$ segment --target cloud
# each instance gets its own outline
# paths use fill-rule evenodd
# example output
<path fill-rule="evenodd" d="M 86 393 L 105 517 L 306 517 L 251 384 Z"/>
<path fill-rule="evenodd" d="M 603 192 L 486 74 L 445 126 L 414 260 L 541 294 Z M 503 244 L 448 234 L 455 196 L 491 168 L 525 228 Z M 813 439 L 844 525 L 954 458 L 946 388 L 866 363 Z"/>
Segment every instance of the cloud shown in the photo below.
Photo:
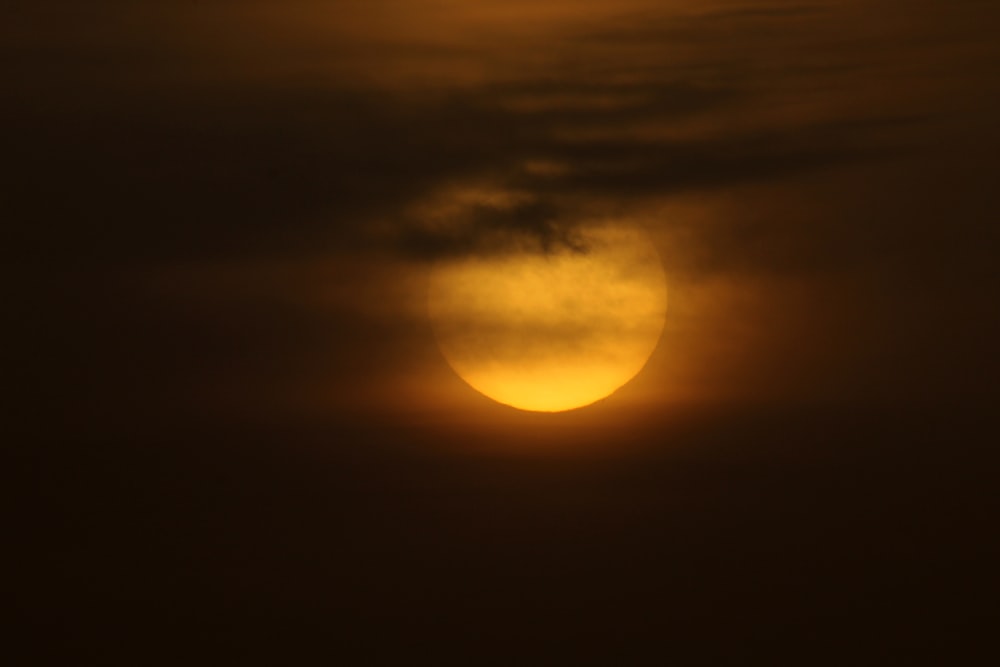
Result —
<path fill-rule="evenodd" d="M 308 252 L 324 245 L 334 250 L 371 248 L 373 223 L 389 221 L 401 253 L 412 258 L 486 249 L 492 245 L 573 245 L 573 221 L 587 218 L 587 203 L 600 199 L 631 207 L 649 197 L 768 181 L 879 156 L 870 139 L 877 116 L 861 117 L 853 126 L 826 119 L 772 126 L 751 116 L 759 95 L 757 78 L 735 79 L 733 45 L 719 54 L 710 48 L 669 65 L 662 51 L 632 53 L 640 32 L 653 44 L 666 43 L 682 27 L 690 43 L 721 23 L 751 19 L 756 22 L 807 21 L 813 13 L 763 7 L 733 15 L 618 22 L 599 49 L 590 50 L 587 31 L 556 40 L 546 69 L 496 73 L 498 79 L 426 90 L 387 90 L 360 79 L 348 86 L 340 77 L 327 84 L 310 76 L 281 85 L 236 72 L 210 86 L 176 74 L 182 64 L 211 69 L 225 49 L 203 63 L 191 63 L 164 33 L 143 47 L 149 58 L 115 61 L 118 84 L 96 81 L 91 95 L 84 95 L 92 69 L 54 73 L 38 48 L 34 61 L 51 82 L 43 96 L 25 97 L 7 113 L 15 137 L 7 153 L 17 172 L 11 184 L 10 216 L 19 222 L 5 232 L 4 250 L 9 257 L 57 257 L 65 261 L 168 261 Z M 484 207 L 464 213 L 458 227 L 441 236 L 406 213 L 412 205 L 445 187 L 476 178 L 529 194 L 532 201 L 507 210 Z M 112 29 L 102 52 L 134 48 L 141 40 Z M 133 14 L 116 24 L 152 29 Z M 543 161 L 560 167 L 540 172 L 524 165 Z M 89 45 L 71 41 L 67 49 L 94 54 Z M 225 43 L 250 39 L 234 30 Z M 144 74 L 141 85 L 124 85 Z M 757 44 L 750 34 L 743 49 Z"/>
<path fill-rule="evenodd" d="M 398 238 L 398 246 L 405 256 L 422 260 L 512 252 L 547 253 L 559 249 L 568 249 L 574 252 L 584 252 L 588 249 L 575 230 L 575 224 L 567 220 L 557 205 L 552 200 L 533 199 L 506 206 L 484 203 L 472 204 L 459 213 L 443 228 L 432 228 L 418 223 L 405 226 Z"/>

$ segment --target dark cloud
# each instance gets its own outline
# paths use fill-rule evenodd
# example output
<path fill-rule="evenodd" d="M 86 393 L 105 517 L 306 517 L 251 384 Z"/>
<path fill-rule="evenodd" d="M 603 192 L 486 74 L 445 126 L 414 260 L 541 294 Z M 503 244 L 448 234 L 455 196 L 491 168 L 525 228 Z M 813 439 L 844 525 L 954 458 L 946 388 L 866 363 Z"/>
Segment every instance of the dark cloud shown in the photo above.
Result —
<path fill-rule="evenodd" d="M 666 80 L 625 83 L 602 79 L 600 72 L 591 79 L 561 81 L 552 77 L 525 80 L 514 84 L 489 87 L 480 94 L 479 100 L 483 106 L 490 107 L 499 105 L 510 109 L 519 121 L 544 126 L 559 126 L 589 123 L 613 126 L 653 119 L 674 119 L 711 111 L 739 100 L 741 91 L 733 87 L 711 85 L 695 81 Z"/>
<path fill-rule="evenodd" d="M 801 4 L 788 3 L 780 7 L 762 4 L 719 8 L 708 7 L 679 16 L 655 11 L 642 11 L 606 25 L 586 32 L 582 39 L 604 44 L 636 43 L 662 45 L 669 39 L 686 43 L 708 38 L 713 40 L 723 34 L 732 34 L 735 30 L 741 39 L 762 37 L 762 32 L 774 36 L 797 28 L 813 19 L 831 15 L 831 8 L 823 4 Z"/>
<path fill-rule="evenodd" d="M 175 259 L 253 255 L 262 251 L 304 247 L 331 230 L 334 239 L 371 215 L 418 193 L 441 172 L 466 168 L 474 158 L 463 146 L 444 147 L 422 130 L 421 119 L 394 116 L 390 103 L 362 94 L 323 93 L 272 102 L 264 91 L 228 91 L 222 94 L 211 92 L 165 100 L 109 99 L 101 111 L 51 124 L 45 119 L 25 119 L 7 156 L 17 168 L 11 185 L 13 214 L 20 220 L 4 249 L 10 254 L 71 256 L 83 242 L 95 258 L 152 257 Z M 425 155 L 433 147 L 437 164 L 428 166 Z"/>
<path fill-rule="evenodd" d="M 157 63 L 184 62 L 176 44 L 162 36 L 145 43 L 113 22 L 108 50 L 117 72 L 147 73 L 147 81 L 110 86 L 98 63 L 80 63 L 74 54 L 94 55 L 89 41 L 62 43 L 60 51 L 20 50 L 27 62 L 58 62 L 63 66 L 35 69 L 31 78 L 49 79 L 44 90 L 37 81 L 6 110 L 12 137 L 5 154 L 12 171 L 7 206 L 14 223 L 5 230 L 4 250 L 11 258 L 51 257 L 66 261 L 157 258 L 168 260 L 249 256 L 368 244 L 366 229 L 376 217 L 407 224 L 406 206 L 442 185 L 480 174 L 531 192 L 542 202 L 511 213 L 477 212 L 457 239 L 432 239 L 428 229 L 400 229 L 409 255 L 483 247 L 502 236 L 534 235 L 541 246 L 571 239 L 570 227 L 580 211 L 566 209 L 567 196 L 618 198 L 633 205 L 643 197 L 758 182 L 880 156 L 871 136 L 877 114 L 848 124 L 806 122 L 775 128 L 725 128 L 704 137 L 652 140 L 642 137 L 566 138 L 567 133 L 668 124 L 736 112 L 754 103 L 754 80 L 711 82 L 733 65 L 731 53 L 715 64 L 711 54 L 703 55 L 699 73 L 621 83 L 607 67 L 590 74 L 571 71 L 564 77 L 523 75 L 513 82 L 426 93 L 306 82 L 279 89 L 266 82 L 224 80 L 212 86 L 162 73 L 149 58 L 123 59 L 120 45 L 141 45 Z M 540 177 L 523 174 L 521 164 L 536 158 L 566 164 L 564 172 Z M 798 18 L 803 12 L 753 10 L 755 20 Z M 616 48 L 626 50 L 637 35 L 626 32 L 616 37 Z M 148 23 L 120 20 L 146 34 L 153 29 Z M 708 16 L 700 19 L 707 27 L 733 18 Z M 661 26 L 658 40 L 668 40 L 671 23 Z M 632 30 L 653 29 L 646 21 Z"/>
<path fill-rule="evenodd" d="M 506 206 L 476 204 L 459 214 L 445 230 L 433 230 L 419 224 L 411 224 L 404 228 L 397 242 L 405 256 L 424 260 L 511 252 L 524 253 L 548 253 L 554 250 L 567 249 L 576 252 L 584 252 L 588 249 L 574 228 L 579 224 L 566 220 L 565 216 L 553 202 L 541 199 Z"/>

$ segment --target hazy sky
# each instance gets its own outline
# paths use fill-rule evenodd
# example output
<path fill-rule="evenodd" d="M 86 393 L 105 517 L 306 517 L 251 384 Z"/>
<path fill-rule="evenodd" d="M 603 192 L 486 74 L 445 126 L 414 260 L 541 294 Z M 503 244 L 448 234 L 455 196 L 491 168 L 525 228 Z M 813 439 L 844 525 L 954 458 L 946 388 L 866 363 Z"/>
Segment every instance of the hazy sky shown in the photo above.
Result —
<path fill-rule="evenodd" d="M 997 14 L 989 2 L 677 2 L 267 2 L 33 3 L 16 11 L 4 31 L 9 161 L 16 167 L 8 205 L 13 214 L 4 245 L 17 281 L 72 303 L 43 325 L 75 332 L 48 356 L 86 376 L 145 382 L 131 373 L 163 375 L 174 402 L 213 381 L 260 403 L 293 400 L 282 392 L 350 392 L 367 383 L 379 402 L 401 376 L 409 382 L 441 362 L 422 333 L 422 264 L 449 253 L 475 252 L 526 235 L 560 243 L 580 222 L 600 216 L 643 225 L 655 236 L 671 286 L 670 318 L 662 349 L 649 368 L 651 391 L 678 400 L 932 398 L 978 390 L 969 374 L 984 344 L 982 284 L 989 270 L 995 197 L 992 190 L 997 51 L 983 21 Z M 93 392 L 118 391 L 101 378 Z"/>
<path fill-rule="evenodd" d="M 8 8 L 0 29 L 4 178 L 0 235 L 8 342 L 0 355 L 12 393 L 13 432 L 57 492 L 37 516 L 59 515 L 78 498 L 106 533 L 56 533 L 41 551 L 75 553 L 117 583 L 101 554 L 131 542 L 119 499 L 141 478 L 181 559 L 199 560 L 206 580 L 231 571 L 243 546 L 266 554 L 220 584 L 220 597 L 261 599 L 261 619 L 287 602 L 299 619 L 321 618 L 310 592 L 336 589 L 317 556 L 291 584 L 274 572 L 299 558 L 257 542 L 265 532 L 336 562 L 338 538 L 312 542 L 328 507 L 361 506 L 338 530 L 359 549 L 344 557 L 365 581 L 385 581 L 363 565 L 367 557 L 396 572 L 407 594 L 432 596 L 413 581 L 434 581 L 458 598 L 468 587 L 441 569 L 383 555 L 403 544 L 437 554 L 496 548 L 515 560 L 565 518 L 580 531 L 545 543 L 553 560 L 610 540 L 670 562 L 672 546 L 649 526 L 668 524 L 704 547 L 688 547 L 686 568 L 718 549 L 765 562 L 741 516 L 718 513 L 734 501 L 725 476 L 739 468 L 734 485 L 772 510 L 812 500 L 835 529 L 840 558 L 855 558 L 859 600 L 873 595 L 895 551 L 940 544 L 933 531 L 951 520 L 915 499 L 976 487 L 990 461 L 982 452 L 940 462 L 953 433 L 972 433 L 954 414 L 989 414 L 997 370 L 996 253 L 1000 5 L 990 0 L 710 0 L 373 0 L 35 1 Z M 662 343 L 635 381 L 594 409 L 546 421 L 495 406 L 455 378 L 436 346 L 426 312 L 427 269 L 437 260 L 571 246 L 579 228 L 593 222 L 642 226 L 655 242 L 667 277 L 669 305 Z M 514 448 L 536 440 L 650 452 L 689 452 L 685 470 L 618 460 L 612 474 L 518 463 L 498 471 L 444 457 L 414 466 L 412 452 Z M 895 543 L 873 526 L 854 532 L 842 514 L 841 482 L 899 510 L 886 524 L 917 526 Z M 581 565 L 609 606 L 616 596 L 604 567 L 629 569 L 623 555 Z M 895 491 L 891 481 L 907 442 L 922 452 L 914 472 Z M 227 548 L 196 529 L 211 517 L 236 520 Z M 374 596 L 362 585 L 347 596 L 378 620 L 377 600 L 394 598 L 390 585 Z M 46 600 L 56 601 L 86 577 L 58 567 Z M 883 547 L 876 578 L 852 546 L 874 540 Z M 807 590 L 837 588 L 823 568 L 799 572 Z M 759 530 L 776 540 L 807 519 L 785 516 Z M 819 497 L 790 482 L 765 493 L 768 476 L 816 481 Z M 448 493 L 464 500 L 470 515 L 442 520 Z M 250 493 L 257 484 L 276 506 L 259 534 L 253 526 L 267 503 Z M 317 504 L 278 500 L 301 482 Z M 657 580 L 652 561 L 642 561 L 631 585 Z M 231 496 L 213 486 L 235 457 Z M 477 509 L 501 526 L 496 536 L 477 526 Z M 546 518 L 524 533 L 515 525 L 538 511 Z M 895 496 L 919 505 L 916 516 L 886 500 Z M 983 550 L 970 548 L 941 557 L 950 564 Z M 867 477 L 857 469 L 867 455 L 880 473 Z M 83 481 L 89 476 L 114 491 L 102 496 Z M 934 488 L 934 460 L 951 473 Z M 497 508 L 523 490 L 513 515 Z M 157 536 L 134 538 L 159 555 Z M 141 590 L 149 573 L 126 568 Z M 86 459 L 96 442 L 113 453 Z M 51 471 L 81 469 L 72 482 Z M 491 558 L 472 555 L 471 560 L 487 572 Z M 216 510 L 173 512 L 182 503 Z M 335 460 L 309 458 L 328 446 Z M 984 524 L 969 523 L 967 542 Z"/>

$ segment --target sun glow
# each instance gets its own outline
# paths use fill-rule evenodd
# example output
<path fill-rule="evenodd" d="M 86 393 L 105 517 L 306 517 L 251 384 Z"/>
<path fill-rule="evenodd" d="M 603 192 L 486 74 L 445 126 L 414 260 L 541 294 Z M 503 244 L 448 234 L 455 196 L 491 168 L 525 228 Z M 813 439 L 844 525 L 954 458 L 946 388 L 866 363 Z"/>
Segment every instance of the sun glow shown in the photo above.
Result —
<path fill-rule="evenodd" d="M 508 253 L 441 262 L 431 274 L 429 298 L 430 313 L 441 350 L 455 372 L 477 391 L 499 402 L 523 410 L 555 412 L 581 407 L 610 395 L 639 373 L 657 344 L 665 322 L 666 288 L 659 257 L 645 234 L 639 229 L 607 225 L 586 228 L 582 233 L 585 250 L 559 249 L 546 253 Z"/>

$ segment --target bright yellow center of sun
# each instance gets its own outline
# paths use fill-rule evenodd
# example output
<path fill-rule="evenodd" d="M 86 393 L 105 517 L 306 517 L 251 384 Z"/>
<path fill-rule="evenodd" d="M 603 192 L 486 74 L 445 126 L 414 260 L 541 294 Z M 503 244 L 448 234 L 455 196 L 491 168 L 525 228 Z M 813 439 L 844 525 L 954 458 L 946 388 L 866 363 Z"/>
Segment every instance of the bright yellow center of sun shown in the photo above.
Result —
<path fill-rule="evenodd" d="M 441 261 L 431 273 L 429 309 L 440 348 L 454 371 L 473 388 L 498 402 L 523 410 L 556 412 L 581 407 L 608 396 L 629 381 L 641 370 L 658 343 L 665 321 L 666 289 L 663 270 L 658 256 L 647 236 L 640 229 L 607 225 L 587 228 L 581 233 L 585 251 L 558 248 L 546 253 L 519 252 Z"/>

